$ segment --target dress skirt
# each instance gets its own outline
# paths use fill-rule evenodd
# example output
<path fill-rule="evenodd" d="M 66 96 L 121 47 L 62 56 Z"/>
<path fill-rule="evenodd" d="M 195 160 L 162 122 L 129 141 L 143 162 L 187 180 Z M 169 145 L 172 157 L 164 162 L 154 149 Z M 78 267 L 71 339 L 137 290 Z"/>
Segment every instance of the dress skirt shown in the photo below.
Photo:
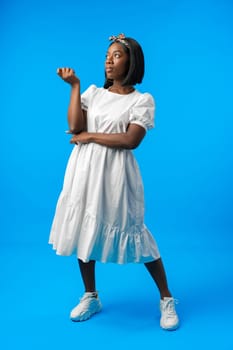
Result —
<path fill-rule="evenodd" d="M 95 260 L 103 262 L 111 262 L 120 264 L 133 262 L 142 263 L 153 261 L 161 257 L 155 240 L 144 223 L 144 198 L 142 181 L 138 166 L 133 154 L 130 150 L 109 148 L 95 143 L 75 145 L 68 162 L 64 180 L 63 188 L 58 200 L 49 240 L 58 255 L 68 256 L 74 254 L 84 262 Z"/>

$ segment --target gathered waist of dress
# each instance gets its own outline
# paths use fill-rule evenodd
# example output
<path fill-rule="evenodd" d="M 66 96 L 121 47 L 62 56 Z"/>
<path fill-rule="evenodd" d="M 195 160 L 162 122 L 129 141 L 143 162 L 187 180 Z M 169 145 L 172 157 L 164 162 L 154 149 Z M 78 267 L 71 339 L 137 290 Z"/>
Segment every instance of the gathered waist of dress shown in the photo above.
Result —
<path fill-rule="evenodd" d="M 83 149 L 87 149 L 95 151 L 95 150 L 104 151 L 104 150 L 111 153 L 111 152 L 115 153 L 118 152 L 131 153 L 133 152 L 129 149 L 118 147 L 112 147 L 104 145 L 99 144 L 94 142 L 89 142 L 91 143 L 77 143 L 75 146 L 75 148 L 80 150 Z"/>

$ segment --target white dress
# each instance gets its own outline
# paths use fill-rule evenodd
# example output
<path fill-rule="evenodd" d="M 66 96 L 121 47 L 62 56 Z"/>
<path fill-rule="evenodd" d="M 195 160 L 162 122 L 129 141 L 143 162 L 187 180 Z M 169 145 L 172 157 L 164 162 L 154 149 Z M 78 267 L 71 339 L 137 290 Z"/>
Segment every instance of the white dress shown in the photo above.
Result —
<path fill-rule="evenodd" d="M 95 260 L 103 262 L 126 263 L 133 262 L 144 263 L 158 259 L 160 255 L 157 245 L 152 235 L 144 224 L 144 199 L 143 186 L 138 166 L 131 150 L 111 148 L 93 143 L 75 145 L 69 159 L 65 175 L 63 188 L 58 200 L 49 240 L 58 255 L 69 255 L 74 254 L 84 262 Z M 142 94 L 136 90 L 128 95 L 122 95 L 110 92 L 106 89 L 92 85 L 81 95 L 82 108 L 87 110 L 87 128 L 89 132 L 112 133 L 121 133 L 126 132 L 129 123 L 137 124 L 147 129 L 153 128 L 154 112 L 154 101 L 151 95 L 147 93 Z"/>

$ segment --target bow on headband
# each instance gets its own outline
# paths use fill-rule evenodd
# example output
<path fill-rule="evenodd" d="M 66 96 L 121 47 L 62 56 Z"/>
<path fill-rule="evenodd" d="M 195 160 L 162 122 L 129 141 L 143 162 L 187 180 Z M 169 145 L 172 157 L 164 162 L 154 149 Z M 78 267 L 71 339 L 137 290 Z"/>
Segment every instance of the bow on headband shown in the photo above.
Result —
<path fill-rule="evenodd" d="M 119 42 L 125 45 L 126 46 L 128 46 L 128 44 L 126 40 L 125 39 L 125 35 L 122 33 L 118 34 L 120 35 L 115 36 L 113 35 L 109 37 L 109 40 L 115 42 Z"/>

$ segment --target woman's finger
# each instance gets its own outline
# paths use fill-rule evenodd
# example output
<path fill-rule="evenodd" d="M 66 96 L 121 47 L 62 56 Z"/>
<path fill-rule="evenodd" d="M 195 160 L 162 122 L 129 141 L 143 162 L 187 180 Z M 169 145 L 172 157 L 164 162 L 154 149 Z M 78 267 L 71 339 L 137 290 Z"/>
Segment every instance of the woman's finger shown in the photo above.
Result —
<path fill-rule="evenodd" d="M 66 73 L 73 75 L 75 75 L 75 73 L 74 69 L 67 67 L 63 68 L 57 68 L 57 74 L 62 75 L 65 73 L 68 74 Z"/>

